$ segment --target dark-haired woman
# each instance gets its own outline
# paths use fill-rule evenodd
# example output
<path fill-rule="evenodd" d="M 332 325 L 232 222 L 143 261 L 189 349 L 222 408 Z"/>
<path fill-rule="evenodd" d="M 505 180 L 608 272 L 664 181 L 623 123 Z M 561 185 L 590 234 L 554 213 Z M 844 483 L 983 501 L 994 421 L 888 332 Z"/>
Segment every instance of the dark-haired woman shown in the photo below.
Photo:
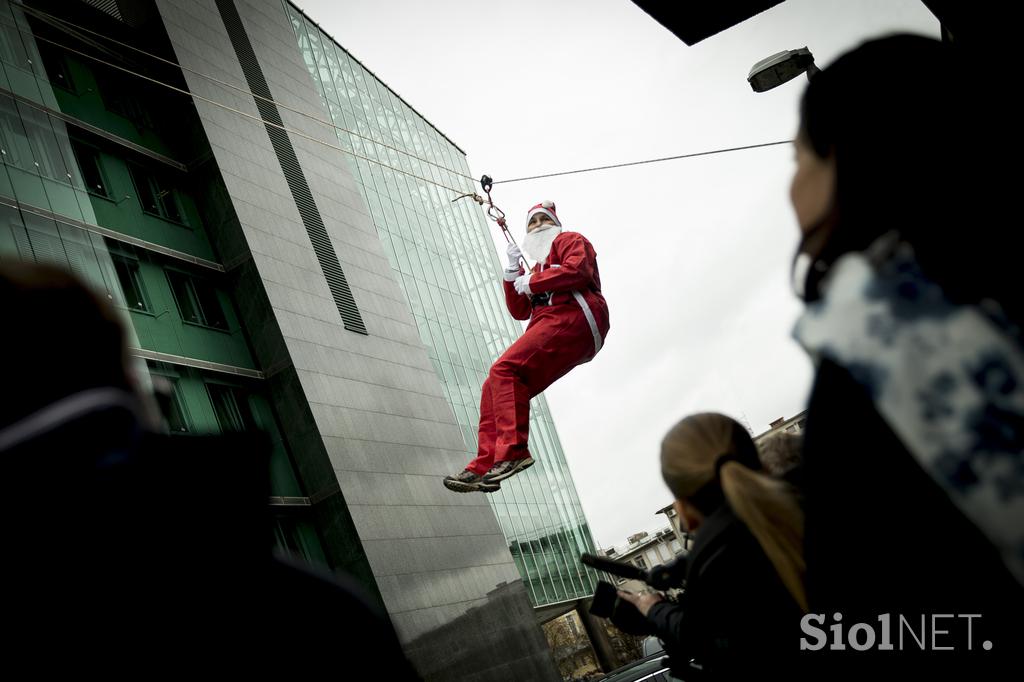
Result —
<path fill-rule="evenodd" d="M 917 36 L 894 36 L 866 43 L 841 57 L 811 80 L 803 97 L 791 198 L 802 234 L 800 253 L 807 267 L 802 294 L 808 306 L 794 333 L 818 365 L 803 441 L 808 609 L 825 616 L 824 630 L 839 622 L 844 636 L 835 648 L 831 629 L 822 657 L 848 672 L 905 669 L 948 673 L 960 664 L 977 673 L 1020 646 L 1021 585 L 1024 580 L 1024 355 L 1022 351 L 1019 258 L 1006 239 L 1009 222 L 986 189 L 997 151 L 988 141 L 997 137 L 985 127 L 983 93 L 968 91 L 971 80 L 948 45 Z M 880 636 L 883 615 L 890 614 L 892 651 L 876 640 L 867 652 L 852 647 L 847 632 L 854 623 L 870 623 Z"/>

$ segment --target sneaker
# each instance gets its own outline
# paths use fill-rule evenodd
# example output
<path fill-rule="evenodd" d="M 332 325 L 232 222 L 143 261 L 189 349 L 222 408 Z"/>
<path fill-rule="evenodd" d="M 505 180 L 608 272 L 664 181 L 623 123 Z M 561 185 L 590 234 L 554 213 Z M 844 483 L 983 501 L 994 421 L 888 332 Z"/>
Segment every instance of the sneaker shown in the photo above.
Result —
<path fill-rule="evenodd" d="M 508 478 L 528 468 L 534 464 L 533 458 L 529 456 L 512 460 L 505 460 L 497 462 L 487 473 L 483 475 L 482 480 L 487 483 L 495 483 Z"/>
<path fill-rule="evenodd" d="M 497 482 L 484 481 L 482 476 L 467 470 L 465 470 L 454 476 L 446 476 L 443 481 L 443 485 L 450 490 L 461 493 L 475 492 L 477 491 L 487 493 L 498 491 L 501 487 Z"/>

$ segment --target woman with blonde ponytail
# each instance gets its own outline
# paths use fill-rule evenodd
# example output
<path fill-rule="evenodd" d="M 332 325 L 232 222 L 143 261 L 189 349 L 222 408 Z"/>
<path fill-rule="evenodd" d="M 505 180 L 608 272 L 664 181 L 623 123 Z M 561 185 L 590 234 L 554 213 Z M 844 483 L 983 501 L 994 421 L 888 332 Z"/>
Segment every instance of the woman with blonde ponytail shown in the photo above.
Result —
<path fill-rule="evenodd" d="M 651 624 L 670 655 L 674 675 L 684 679 L 740 679 L 742 675 L 772 676 L 772 672 L 791 676 L 799 646 L 801 614 L 806 610 L 803 552 L 803 515 L 793 487 L 762 472 L 757 450 L 745 428 L 722 414 L 704 413 L 684 418 L 664 436 L 661 452 L 662 476 L 675 498 L 674 507 L 683 525 L 697 538 L 689 555 L 685 590 L 678 604 L 667 602 L 658 593 L 619 593 L 621 598 L 635 605 Z"/>

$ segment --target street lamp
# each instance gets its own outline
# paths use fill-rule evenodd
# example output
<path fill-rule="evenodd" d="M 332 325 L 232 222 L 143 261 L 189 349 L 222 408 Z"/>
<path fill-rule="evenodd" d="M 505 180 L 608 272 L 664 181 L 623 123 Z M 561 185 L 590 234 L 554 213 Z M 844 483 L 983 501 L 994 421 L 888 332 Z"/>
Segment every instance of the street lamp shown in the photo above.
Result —
<path fill-rule="evenodd" d="M 760 61 L 753 66 L 747 79 L 754 92 L 764 92 L 791 80 L 806 72 L 809 79 L 819 72 L 812 55 L 808 48 L 804 47 L 799 49 L 780 52 Z"/>

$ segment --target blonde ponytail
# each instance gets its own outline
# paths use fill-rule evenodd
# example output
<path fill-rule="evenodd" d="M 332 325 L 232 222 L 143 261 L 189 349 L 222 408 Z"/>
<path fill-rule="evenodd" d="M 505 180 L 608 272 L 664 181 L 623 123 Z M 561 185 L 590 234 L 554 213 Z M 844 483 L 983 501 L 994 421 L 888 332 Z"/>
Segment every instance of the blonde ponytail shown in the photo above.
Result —
<path fill-rule="evenodd" d="M 805 585 L 805 561 L 803 551 L 804 527 L 804 515 L 792 486 L 784 481 L 758 473 L 734 461 L 730 461 L 721 466 L 720 481 L 726 499 L 735 514 L 749 529 L 775 568 L 783 583 L 804 612 L 808 611 Z"/>
<path fill-rule="evenodd" d="M 740 521 L 746 525 L 773 565 L 786 588 L 800 607 L 806 611 L 807 602 L 804 584 L 805 562 L 803 553 L 804 517 L 795 491 L 788 483 L 756 471 L 760 466 L 756 449 L 747 431 L 736 421 L 717 413 L 702 413 L 685 418 L 674 426 L 663 439 L 661 456 L 662 474 L 667 485 L 678 500 L 691 499 L 716 478 L 716 466 L 723 457 L 718 476 L 722 494 Z"/>

